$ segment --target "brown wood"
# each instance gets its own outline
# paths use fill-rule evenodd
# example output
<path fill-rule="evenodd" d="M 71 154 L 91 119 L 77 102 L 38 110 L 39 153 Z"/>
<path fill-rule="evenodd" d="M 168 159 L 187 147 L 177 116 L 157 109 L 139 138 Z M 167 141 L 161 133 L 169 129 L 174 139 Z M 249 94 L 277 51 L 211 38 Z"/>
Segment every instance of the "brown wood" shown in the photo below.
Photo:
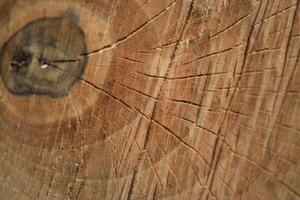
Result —
<path fill-rule="evenodd" d="M 0 2 L 0 43 L 1 49 L 0 74 L 0 199 L 210 199 L 279 199 L 300 199 L 300 27 L 300 9 L 298 0 L 108 0 L 65 0 L 61 1 L 45 0 L 10 0 Z M 40 25 L 33 22 L 44 21 Z M 13 45 L 7 45 L 11 39 Z"/>

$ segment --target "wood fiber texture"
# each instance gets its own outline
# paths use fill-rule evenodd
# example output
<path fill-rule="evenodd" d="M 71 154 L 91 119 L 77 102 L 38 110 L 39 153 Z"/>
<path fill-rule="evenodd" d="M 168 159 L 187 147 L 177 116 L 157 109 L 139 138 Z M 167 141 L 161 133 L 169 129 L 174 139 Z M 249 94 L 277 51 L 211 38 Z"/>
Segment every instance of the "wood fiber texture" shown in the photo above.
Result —
<path fill-rule="evenodd" d="M 18 95 L 11 93 L 0 78 L 0 199 L 92 199 L 149 199 L 252 200 L 293 200 L 300 199 L 300 3 L 296 0 L 64 0 L 60 1 L 48 0 L 0 0 L 0 50 L 11 36 L 31 21 L 47 17 L 54 18 L 72 12 L 85 36 L 87 52 L 79 52 L 75 60 L 86 60 L 85 71 L 76 80 L 66 95 L 55 98 L 44 95 Z M 66 43 L 76 48 L 71 34 L 65 33 Z"/>

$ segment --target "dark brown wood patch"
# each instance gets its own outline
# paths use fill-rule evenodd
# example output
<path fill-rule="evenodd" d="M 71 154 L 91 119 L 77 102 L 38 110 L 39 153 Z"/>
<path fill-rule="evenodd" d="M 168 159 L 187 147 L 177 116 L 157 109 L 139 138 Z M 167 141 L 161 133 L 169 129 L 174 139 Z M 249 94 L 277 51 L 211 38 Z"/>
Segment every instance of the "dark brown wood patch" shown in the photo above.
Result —
<path fill-rule="evenodd" d="M 67 95 L 73 84 L 84 72 L 88 57 L 79 57 L 80 54 L 86 52 L 87 46 L 85 42 L 85 34 L 78 25 L 76 17 L 73 13 L 68 12 L 62 16 L 41 18 L 28 23 L 13 35 L 9 39 L 4 45 L 0 55 L 0 73 L 5 85 L 10 92 L 16 95 L 47 95 L 51 97 L 61 97 Z"/>

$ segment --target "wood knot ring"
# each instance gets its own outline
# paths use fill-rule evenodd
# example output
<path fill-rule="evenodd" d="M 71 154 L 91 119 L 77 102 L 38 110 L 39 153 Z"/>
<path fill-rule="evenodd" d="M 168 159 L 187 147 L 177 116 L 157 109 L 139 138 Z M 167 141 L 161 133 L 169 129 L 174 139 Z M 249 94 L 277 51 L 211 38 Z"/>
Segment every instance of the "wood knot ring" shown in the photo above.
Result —
<path fill-rule="evenodd" d="M 6 88 L 14 95 L 46 95 L 55 98 L 67 95 L 73 84 L 84 72 L 87 61 L 87 57 L 79 56 L 87 50 L 84 33 L 78 25 L 76 15 L 68 13 L 58 17 L 48 17 L 37 19 L 28 23 L 24 26 L 8 39 L 8 41 L 4 44 L 0 54 L 0 73 Z"/>

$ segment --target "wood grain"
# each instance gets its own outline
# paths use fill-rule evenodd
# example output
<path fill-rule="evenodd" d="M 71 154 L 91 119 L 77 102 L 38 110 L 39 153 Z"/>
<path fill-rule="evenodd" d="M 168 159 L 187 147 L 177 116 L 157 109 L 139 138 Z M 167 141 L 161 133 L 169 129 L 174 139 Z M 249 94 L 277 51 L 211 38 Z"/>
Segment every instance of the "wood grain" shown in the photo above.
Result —
<path fill-rule="evenodd" d="M 70 11 L 76 13 L 77 23 L 85 35 L 86 51 L 74 50 L 80 60 L 86 60 L 84 74 L 65 73 L 76 80 L 65 95 L 55 98 L 48 95 L 33 94 L 20 96 L 10 92 L 5 85 L 5 77 L 0 80 L 0 199 L 223 199 L 300 199 L 300 155 L 300 78 L 300 9 L 298 0 L 111 0 L 65 0 L 61 1 L 45 0 L 12 1 L 0 1 L 0 45 L 2 54 L 4 44 L 19 30 L 30 22 L 43 18 L 56 18 Z M 64 34 L 62 41 L 75 47 L 80 43 L 75 36 Z M 66 56 L 60 61 L 73 59 Z M 53 70 L 62 68 L 54 64 Z M 69 62 L 68 67 L 77 66 Z"/>

